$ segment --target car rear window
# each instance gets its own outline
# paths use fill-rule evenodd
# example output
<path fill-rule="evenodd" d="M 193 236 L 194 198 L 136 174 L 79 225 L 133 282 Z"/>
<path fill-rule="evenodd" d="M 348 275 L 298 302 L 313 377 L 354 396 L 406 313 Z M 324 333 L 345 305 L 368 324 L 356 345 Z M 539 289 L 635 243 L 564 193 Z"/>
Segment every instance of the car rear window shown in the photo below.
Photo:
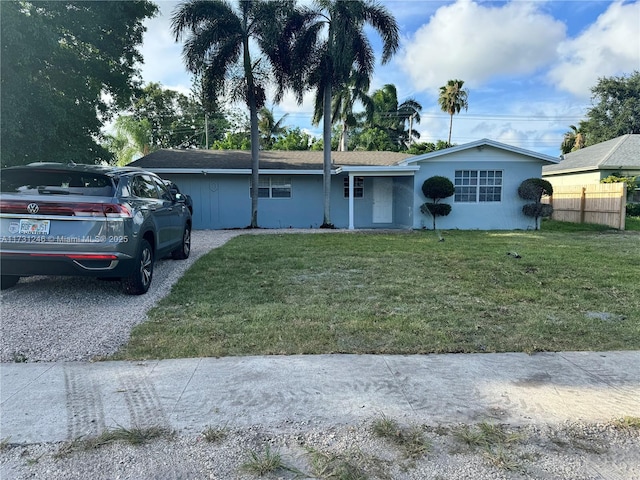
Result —
<path fill-rule="evenodd" d="M 51 170 L 19 169 L 3 170 L 0 183 L 2 192 L 11 193 L 68 194 L 100 196 L 111 196 L 113 192 L 113 183 L 110 177 L 96 173 L 86 172 Z"/>

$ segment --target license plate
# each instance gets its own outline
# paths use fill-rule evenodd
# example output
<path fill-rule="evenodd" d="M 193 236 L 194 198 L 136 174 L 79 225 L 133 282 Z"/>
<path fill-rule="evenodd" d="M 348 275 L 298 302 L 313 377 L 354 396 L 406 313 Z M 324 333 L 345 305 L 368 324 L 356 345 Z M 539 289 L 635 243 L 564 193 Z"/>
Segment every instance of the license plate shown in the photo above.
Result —
<path fill-rule="evenodd" d="M 50 225 L 50 220 L 39 220 L 21 219 L 19 233 L 22 234 L 45 235 L 49 235 Z"/>

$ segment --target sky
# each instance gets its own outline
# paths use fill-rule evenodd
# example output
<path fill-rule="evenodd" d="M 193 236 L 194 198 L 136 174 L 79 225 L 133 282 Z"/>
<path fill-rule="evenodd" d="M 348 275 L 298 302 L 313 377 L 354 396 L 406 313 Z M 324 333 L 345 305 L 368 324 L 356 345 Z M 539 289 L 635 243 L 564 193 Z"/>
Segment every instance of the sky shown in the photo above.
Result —
<path fill-rule="evenodd" d="M 414 126 L 421 135 L 420 141 L 434 142 L 448 138 L 449 116 L 438 107 L 439 88 L 452 79 L 461 79 L 468 90 L 468 109 L 453 117 L 452 143 L 459 145 L 485 138 L 552 156 L 558 156 L 564 132 L 584 119 L 591 104 L 591 88 L 603 77 L 627 75 L 640 68 L 640 1 L 558 0 L 518 0 L 506 1 L 460 0 L 453 1 L 379 0 L 397 20 L 400 32 L 400 49 L 386 65 L 380 65 L 380 39 L 373 29 L 368 36 L 376 49 L 378 62 L 371 84 L 370 93 L 390 82 L 396 86 L 400 103 L 412 98 L 422 105 L 421 122 Z M 179 1 L 155 1 L 160 9 L 159 15 L 146 21 L 147 32 L 140 50 L 144 59 L 141 71 L 143 82 L 159 82 L 165 87 L 188 93 L 192 79 L 182 60 L 182 44 L 176 42 L 171 32 L 171 16 Z M 311 91 L 300 106 L 289 95 L 278 105 L 268 103 L 276 119 L 287 113 L 285 124 L 321 137 L 321 126 L 312 126 L 313 96 Z"/>

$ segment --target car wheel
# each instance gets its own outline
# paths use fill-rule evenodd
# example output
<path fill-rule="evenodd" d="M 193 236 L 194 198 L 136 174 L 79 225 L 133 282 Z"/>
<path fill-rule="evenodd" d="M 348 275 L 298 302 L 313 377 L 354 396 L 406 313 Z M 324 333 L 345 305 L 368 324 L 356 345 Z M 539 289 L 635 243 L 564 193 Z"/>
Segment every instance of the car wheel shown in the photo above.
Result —
<path fill-rule="evenodd" d="M 3 290 L 10 288 L 14 286 L 18 283 L 20 277 L 19 276 L 7 275 L 2 275 L 0 276 L 1 282 L 0 289 Z"/>
<path fill-rule="evenodd" d="M 136 266 L 131 275 L 122 279 L 122 284 L 124 292 L 131 295 L 140 295 L 146 293 L 150 286 L 153 274 L 154 264 L 154 253 L 152 248 L 147 240 L 142 238 L 136 262 Z"/>
<path fill-rule="evenodd" d="M 186 225 L 184 229 L 182 239 L 181 246 L 172 252 L 173 259 L 182 260 L 188 258 L 190 254 L 191 242 L 191 229 L 189 225 Z"/>

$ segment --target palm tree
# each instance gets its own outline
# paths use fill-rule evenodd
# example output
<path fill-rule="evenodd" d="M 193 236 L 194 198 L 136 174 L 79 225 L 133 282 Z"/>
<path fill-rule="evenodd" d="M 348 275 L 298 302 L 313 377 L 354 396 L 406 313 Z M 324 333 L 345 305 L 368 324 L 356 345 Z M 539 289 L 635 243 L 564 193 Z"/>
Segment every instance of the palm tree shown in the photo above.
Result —
<path fill-rule="evenodd" d="M 278 86 L 276 101 L 280 100 L 288 79 L 283 75 L 288 59 L 283 53 L 287 51 L 292 35 L 291 25 L 294 9 L 293 3 L 285 0 L 272 1 L 260 0 L 238 0 L 237 9 L 225 0 L 187 0 L 177 6 L 172 18 L 172 30 L 178 42 L 184 37 L 183 55 L 186 66 L 193 73 L 202 75 L 206 95 L 210 98 L 217 98 L 226 85 L 234 100 L 244 100 L 249 108 L 250 118 L 252 166 L 251 215 L 250 227 L 257 228 L 259 151 L 258 110 L 264 106 L 266 99 L 264 83 L 268 69 L 262 60 L 268 60 Z M 253 61 L 249 47 L 255 41 L 263 54 L 259 60 Z M 241 75 L 232 76 L 237 64 L 241 65 Z"/>
<path fill-rule="evenodd" d="M 414 139 L 418 140 L 420 138 L 420 134 L 413 128 L 415 124 L 419 124 L 421 119 L 420 114 L 422 108 L 421 104 L 414 99 L 410 98 L 400 104 L 397 110 L 399 119 L 401 119 L 404 124 L 408 123 L 408 130 L 402 133 L 402 140 L 406 148 L 410 148 L 413 140 Z"/>
<path fill-rule="evenodd" d="M 413 123 L 420 123 L 421 104 L 413 99 L 409 99 L 398 105 L 397 87 L 393 84 L 386 84 L 380 89 L 376 90 L 372 96 L 375 105 L 374 120 L 373 126 L 386 131 L 389 136 L 390 141 L 394 144 L 396 149 L 403 150 L 407 149 L 410 145 L 412 138 L 419 138 L 419 133 L 413 130 Z M 405 131 L 405 125 L 409 122 L 409 129 Z"/>
<path fill-rule="evenodd" d="M 449 80 L 445 86 L 440 87 L 439 104 L 442 110 L 450 114 L 450 122 L 448 142 L 451 145 L 451 136 L 453 115 L 459 113 L 461 109 L 468 110 L 468 90 L 463 88 L 464 81 L 460 80 Z"/>
<path fill-rule="evenodd" d="M 274 137 L 285 134 L 287 129 L 283 124 L 284 120 L 288 117 L 288 114 L 284 114 L 276 123 L 274 115 L 273 109 L 269 109 L 263 106 L 258 113 L 258 126 L 261 137 L 261 145 L 263 149 L 271 149 L 274 142 Z"/>
<path fill-rule="evenodd" d="M 332 103 L 334 91 L 339 91 L 348 83 L 354 69 L 363 79 L 372 77 L 375 64 L 375 58 L 372 46 L 365 34 L 364 28 L 367 24 L 377 31 L 383 42 L 382 63 L 386 63 L 397 50 L 399 45 L 398 26 L 393 16 L 382 6 L 367 0 L 316 0 L 315 5 L 319 9 L 308 16 L 305 33 L 299 36 L 294 56 L 300 60 L 299 65 L 303 66 L 304 84 L 316 90 L 314 114 L 313 121 L 317 124 L 323 119 L 323 172 L 324 212 L 323 227 L 332 227 L 330 216 Z"/>
<path fill-rule="evenodd" d="M 348 151 L 348 129 L 357 125 L 358 121 L 353 111 L 354 104 L 359 100 L 365 108 L 364 115 L 366 121 L 370 121 L 373 117 L 374 107 L 373 100 L 367 94 L 369 88 L 370 78 L 363 76 L 357 71 L 353 69 L 348 82 L 334 93 L 332 105 L 332 123 L 341 122 L 341 128 L 339 146 L 339 151 Z"/>
<path fill-rule="evenodd" d="M 561 147 L 562 154 L 565 154 L 584 148 L 586 141 L 585 134 L 581 124 L 578 129 L 573 125 L 569 125 L 570 130 L 564 134 L 563 141 Z"/>

